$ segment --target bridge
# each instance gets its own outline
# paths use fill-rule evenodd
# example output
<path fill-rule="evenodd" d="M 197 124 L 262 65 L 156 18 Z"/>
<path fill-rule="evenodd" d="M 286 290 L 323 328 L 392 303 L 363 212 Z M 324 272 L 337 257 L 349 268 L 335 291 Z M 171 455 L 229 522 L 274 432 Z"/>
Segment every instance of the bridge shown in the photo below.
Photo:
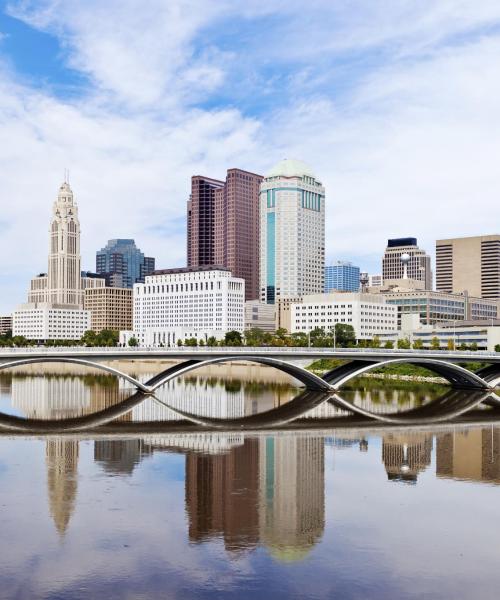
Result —
<path fill-rule="evenodd" d="M 24 365 L 43 363 L 67 363 L 97 368 L 128 381 L 137 389 L 136 393 L 120 404 L 91 415 L 66 420 L 64 425 L 60 422 L 37 422 L 7 415 L 0 415 L 0 427 L 24 431 L 77 430 L 103 425 L 126 412 L 171 380 L 206 366 L 238 362 L 250 362 L 273 367 L 292 376 L 305 385 L 305 391 L 285 406 L 262 415 L 245 417 L 234 422 L 203 418 L 173 409 L 179 416 L 204 427 L 259 427 L 261 423 L 280 426 L 297 418 L 312 407 L 326 401 L 359 417 L 393 424 L 428 423 L 450 420 L 482 405 L 500 409 L 500 397 L 493 392 L 500 383 L 500 353 L 462 351 L 354 349 L 268 347 L 264 348 L 242 347 L 188 348 L 151 348 L 31 347 L 0 349 L 0 371 Z M 423 367 L 448 381 L 453 389 L 441 398 L 428 405 L 397 414 L 372 413 L 342 398 L 339 392 L 351 380 L 375 369 L 394 364 L 409 364 Z M 144 383 L 113 366 L 113 362 L 125 360 L 149 360 L 174 362 Z M 320 377 L 301 366 L 304 362 L 308 364 L 319 359 L 333 359 L 343 362 Z M 472 362 L 486 365 L 475 372 L 463 366 Z"/>

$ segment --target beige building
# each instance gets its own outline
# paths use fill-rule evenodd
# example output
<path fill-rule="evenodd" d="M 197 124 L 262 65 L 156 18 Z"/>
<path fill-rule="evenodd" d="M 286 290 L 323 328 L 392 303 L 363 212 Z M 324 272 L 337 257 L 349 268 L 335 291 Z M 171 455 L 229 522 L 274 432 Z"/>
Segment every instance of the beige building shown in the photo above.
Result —
<path fill-rule="evenodd" d="M 431 266 L 431 257 L 423 250 L 418 247 L 416 238 L 407 238 L 389 239 L 385 251 L 382 261 L 382 274 L 383 284 L 387 286 L 394 285 L 400 285 L 402 280 L 413 280 L 421 283 L 417 288 L 431 290 L 433 280 Z"/>
<path fill-rule="evenodd" d="M 260 302 L 259 300 L 251 300 L 245 302 L 245 330 L 254 328 L 258 328 L 264 331 L 271 332 L 275 332 L 276 316 L 276 309 L 275 305 Z"/>
<path fill-rule="evenodd" d="M 436 240 L 436 290 L 451 293 L 462 293 L 466 291 L 472 296 L 493 299 L 500 299 L 500 235 L 481 236 Z"/>
<path fill-rule="evenodd" d="M 104 287 L 102 288 L 88 288 L 85 290 L 84 303 L 84 309 L 91 311 L 91 329 L 97 333 L 105 329 L 118 331 L 125 330 L 131 330 L 133 326 L 133 300 L 132 296 L 133 290 L 129 288 L 118 288 Z"/>
<path fill-rule="evenodd" d="M 289 297 L 279 297 L 275 303 L 276 309 L 276 329 L 283 328 L 290 332 L 291 330 L 291 304 L 302 303 L 302 296 L 291 296 Z"/>

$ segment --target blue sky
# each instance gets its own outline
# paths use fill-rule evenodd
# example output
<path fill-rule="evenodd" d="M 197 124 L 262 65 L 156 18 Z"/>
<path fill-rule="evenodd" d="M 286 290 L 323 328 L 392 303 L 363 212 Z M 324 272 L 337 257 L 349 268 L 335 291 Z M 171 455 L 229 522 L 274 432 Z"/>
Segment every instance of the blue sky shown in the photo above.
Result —
<path fill-rule="evenodd" d="M 109 238 L 134 237 L 146 254 L 155 255 L 161 268 L 185 263 L 185 206 L 192 173 L 223 177 L 226 169 L 235 166 L 264 173 L 283 157 L 294 157 L 309 163 L 327 188 L 327 259 L 349 259 L 376 273 L 387 237 L 414 235 L 432 253 L 436 238 L 499 232 L 498 203 L 500 184 L 500 5 L 497 0 L 400 0 L 309 0 L 230 0 L 142 0 L 20 0 L 0 3 L 0 249 L 0 312 L 8 311 L 24 300 L 30 276 L 46 269 L 47 230 L 53 198 L 66 168 L 81 210 L 83 268 L 94 269 L 95 253 Z"/>

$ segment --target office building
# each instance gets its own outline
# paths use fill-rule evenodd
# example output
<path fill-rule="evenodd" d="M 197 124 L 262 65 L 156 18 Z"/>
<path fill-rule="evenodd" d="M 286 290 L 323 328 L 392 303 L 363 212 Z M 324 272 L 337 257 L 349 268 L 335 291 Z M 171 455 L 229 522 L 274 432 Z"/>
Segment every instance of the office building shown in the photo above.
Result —
<path fill-rule="evenodd" d="M 415 328 L 405 336 L 409 338 L 412 342 L 421 341 L 425 349 L 430 349 L 436 338 L 439 342 L 441 349 L 447 349 L 451 343 L 455 348 L 475 346 L 479 350 L 494 351 L 496 346 L 500 344 L 500 320 L 492 320 L 490 321 L 461 321 L 444 323 L 440 326 L 424 326 Z"/>
<path fill-rule="evenodd" d="M 274 332 L 276 327 L 276 309 L 274 305 L 263 303 L 258 300 L 245 301 L 245 330 L 256 328 L 269 332 Z"/>
<path fill-rule="evenodd" d="M 299 160 L 281 160 L 265 177 L 260 187 L 260 300 L 273 305 L 282 297 L 322 293 L 324 288 L 325 242 L 325 189 L 308 166 Z"/>
<path fill-rule="evenodd" d="M 152 274 L 155 268 L 155 259 L 151 257 L 146 257 L 136 245 L 134 239 L 112 239 L 100 250 L 96 254 L 96 269 L 97 273 L 105 277 L 107 287 L 132 288 L 135 283 L 143 283 L 146 276 Z"/>
<path fill-rule="evenodd" d="M 432 290 L 432 284 L 433 280 L 431 266 L 431 257 L 418 247 L 416 238 L 411 237 L 407 238 L 389 239 L 387 245 L 382 262 L 382 277 L 385 286 L 396 285 L 403 280 L 412 280 L 421 282 L 421 289 Z"/>
<path fill-rule="evenodd" d="M 243 333 L 244 327 L 244 293 L 245 283 L 243 279 L 233 277 L 228 269 L 217 267 L 197 267 L 160 270 L 147 277 L 144 284 L 134 284 L 133 331 L 142 346 L 173 346 L 189 337 L 205 342 L 210 336 L 222 340 L 226 332 L 236 330 Z M 122 343 L 126 342 L 126 332 L 121 337 Z"/>
<path fill-rule="evenodd" d="M 133 304 L 132 299 L 132 289 L 128 288 L 102 287 L 104 288 L 89 288 L 85 290 L 84 303 L 84 309 L 91 311 L 91 324 L 90 328 L 97 333 L 105 329 L 118 331 L 125 330 L 131 330 L 133 326 L 132 309 Z"/>
<path fill-rule="evenodd" d="M 321 328 L 326 331 L 333 329 L 336 323 L 343 323 L 353 326 L 357 339 L 372 339 L 373 337 L 395 332 L 397 328 L 397 308 L 387 303 L 383 296 L 376 294 L 348 293 L 331 293 L 303 296 L 301 304 L 291 304 L 291 333 L 299 332 L 308 333 L 316 328 Z"/>
<path fill-rule="evenodd" d="M 187 245 L 188 267 L 219 265 L 229 269 L 234 276 L 245 279 L 246 300 L 253 300 L 259 297 L 259 281 L 258 277 L 259 267 L 259 190 L 263 176 L 235 168 L 228 170 L 225 181 L 198 176 L 193 176 L 190 198 L 188 202 Z"/>
<path fill-rule="evenodd" d="M 412 313 L 419 315 L 420 323 L 427 325 L 435 325 L 447 321 L 488 319 L 494 319 L 499 316 L 500 308 L 500 303 L 497 301 L 478 298 L 462 294 L 451 294 L 440 292 L 424 290 L 412 290 L 402 291 L 382 291 L 388 304 L 398 306 L 398 324 L 401 325 L 401 319 L 403 315 Z"/>
<path fill-rule="evenodd" d="M 325 267 L 324 273 L 324 292 L 327 293 L 337 291 L 358 292 L 360 287 L 360 269 L 349 262 L 342 261 L 338 261 L 335 263 Z"/>
<path fill-rule="evenodd" d="M 462 293 L 467 292 L 472 296 L 490 299 L 500 299 L 500 235 L 481 236 L 436 240 L 436 289 L 441 292 L 456 293 Z"/>
<path fill-rule="evenodd" d="M 90 312 L 77 307 L 72 308 L 67 306 L 48 303 L 30 303 L 19 306 L 13 313 L 13 336 L 23 336 L 28 339 L 43 342 L 47 340 L 79 340 L 91 326 L 91 319 Z"/>
<path fill-rule="evenodd" d="M 0 316 L 0 335 L 2 336 L 8 334 L 6 333 L 12 332 L 12 315 L 7 315 L 9 316 Z"/>

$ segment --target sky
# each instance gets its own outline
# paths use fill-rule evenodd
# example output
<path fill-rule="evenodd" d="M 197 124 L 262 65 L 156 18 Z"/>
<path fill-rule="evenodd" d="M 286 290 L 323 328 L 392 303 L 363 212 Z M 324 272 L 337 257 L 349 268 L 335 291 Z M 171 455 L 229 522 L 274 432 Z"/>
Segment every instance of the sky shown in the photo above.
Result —
<path fill-rule="evenodd" d="M 237 167 L 264 174 L 282 158 L 296 158 L 308 163 L 326 188 L 326 260 L 349 260 L 376 274 L 388 238 L 412 236 L 431 254 L 438 238 L 496 233 L 500 232 L 500 3 L 496 0 L 255 0 L 0 0 L 0 315 L 25 302 L 30 277 L 47 269 L 48 233 L 51 209 L 66 168 L 80 210 L 82 269 L 95 270 L 95 252 L 111 238 L 133 238 L 146 255 L 156 257 L 158 269 L 186 264 L 185 217 L 191 177 L 195 173 L 223 179 L 228 168 Z"/>

